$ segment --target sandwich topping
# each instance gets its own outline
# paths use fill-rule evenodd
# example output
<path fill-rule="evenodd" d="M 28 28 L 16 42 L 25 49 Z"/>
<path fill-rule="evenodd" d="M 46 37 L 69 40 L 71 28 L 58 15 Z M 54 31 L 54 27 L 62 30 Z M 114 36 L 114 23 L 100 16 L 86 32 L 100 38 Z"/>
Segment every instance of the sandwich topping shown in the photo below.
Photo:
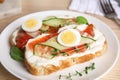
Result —
<path fill-rule="evenodd" d="M 22 59 L 24 59 L 31 64 L 37 67 L 38 68 L 42 66 L 54 65 L 55 66 L 60 66 L 60 61 L 69 60 L 67 59 L 72 59 L 80 57 L 91 54 L 95 54 L 103 49 L 105 44 L 106 40 L 104 36 L 100 31 L 96 29 L 94 24 L 88 22 L 87 19 L 82 16 L 72 17 L 68 18 L 53 16 L 48 16 L 44 19 L 32 18 L 30 18 L 23 23 L 13 34 L 11 38 L 11 47 L 12 45 L 11 51 L 10 53 L 12 58 L 18 61 L 19 61 Z M 20 58 L 21 53 L 25 56 L 23 57 L 22 55 L 22 58 Z M 18 59 L 16 58 L 19 57 L 20 59 Z M 15 53 L 19 53 L 18 55 Z"/>
<path fill-rule="evenodd" d="M 70 25 L 68 26 L 62 27 L 66 30 L 61 31 L 58 31 L 58 33 L 54 35 L 52 34 L 44 34 L 38 36 L 38 37 L 29 40 L 26 46 L 26 50 L 25 54 L 28 61 L 38 66 L 45 66 L 49 64 L 52 64 L 58 66 L 60 60 L 64 60 L 68 58 L 72 58 L 82 56 L 88 54 L 94 54 L 99 51 L 102 50 L 105 42 L 105 38 L 103 34 L 101 32 L 94 28 L 94 32 L 87 32 L 88 29 L 92 24 L 84 26 L 87 28 L 83 29 L 82 30 L 81 25 Z M 71 26 L 71 29 L 69 29 L 68 30 L 69 26 Z M 74 31 L 74 29 L 76 32 L 72 32 L 72 30 Z M 62 30 L 62 28 L 60 28 L 60 30 Z M 75 27 L 75 29 L 73 28 Z M 93 35 L 94 33 L 94 37 Z M 31 47 L 32 45 L 32 49 Z M 71 30 L 71 33 L 70 31 Z M 49 37 L 50 36 L 52 37 Z M 31 44 L 32 43 L 34 44 Z"/>

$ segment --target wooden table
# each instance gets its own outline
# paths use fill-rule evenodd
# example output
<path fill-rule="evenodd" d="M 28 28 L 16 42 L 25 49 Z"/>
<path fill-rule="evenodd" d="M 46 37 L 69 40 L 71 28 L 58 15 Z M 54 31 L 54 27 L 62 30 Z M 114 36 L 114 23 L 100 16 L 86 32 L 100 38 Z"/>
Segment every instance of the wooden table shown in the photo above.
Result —
<path fill-rule="evenodd" d="M 1 33 L 3 29 L 10 23 L 16 19 L 27 14 L 34 12 L 42 11 L 47 10 L 64 10 L 68 9 L 69 3 L 70 5 L 71 0 L 23 0 L 22 2 L 22 6 L 23 8 L 22 13 L 16 15 L 3 19 L 0 20 L 0 31 Z M 101 78 L 100 80 L 120 80 L 120 56 L 119 59 L 117 62 L 117 63 L 110 72 Z M 106 23 L 115 33 L 119 39 L 120 41 L 120 26 L 118 25 L 113 21 L 104 17 L 96 15 L 88 14 L 95 17 L 96 17 Z M 0 80 L 20 80 L 11 74 L 0 64 Z"/>

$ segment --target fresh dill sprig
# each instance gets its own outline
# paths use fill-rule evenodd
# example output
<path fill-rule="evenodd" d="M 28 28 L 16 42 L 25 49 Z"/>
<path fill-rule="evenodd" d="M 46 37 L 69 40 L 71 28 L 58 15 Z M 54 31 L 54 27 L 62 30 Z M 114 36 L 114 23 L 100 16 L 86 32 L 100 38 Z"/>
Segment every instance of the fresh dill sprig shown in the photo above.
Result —
<path fill-rule="evenodd" d="M 59 78 L 59 80 L 63 79 L 61 78 L 66 78 L 66 80 L 72 80 L 72 77 L 75 76 L 80 76 L 80 77 L 84 74 L 82 73 L 88 74 L 88 71 L 96 69 L 95 68 L 95 63 L 91 63 L 91 65 L 90 66 L 86 66 L 83 71 L 79 72 L 80 71 L 75 71 L 75 73 L 73 74 L 69 73 L 68 75 L 61 75 L 60 73 Z"/>
<path fill-rule="evenodd" d="M 82 73 L 81 73 L 77 71 L 76 70 L 76 75 L 82 76 Z"/>
<path fill-rule="evenodd" d="M 72 76 L 70 72 L 67 77 L 66 75 L 66 79 L 72 80 Z"/>
<path fill-rule="evenodd" d="M 60 73 L 59 78 L 59 80 L 61 79 L 62 75 Z"/>

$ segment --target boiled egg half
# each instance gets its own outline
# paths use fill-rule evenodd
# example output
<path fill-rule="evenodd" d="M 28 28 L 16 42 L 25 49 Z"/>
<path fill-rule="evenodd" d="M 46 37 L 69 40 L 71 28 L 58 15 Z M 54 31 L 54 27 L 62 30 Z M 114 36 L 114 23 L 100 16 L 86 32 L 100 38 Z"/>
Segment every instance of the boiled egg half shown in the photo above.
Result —
<path fill-rule="evenodd" d="M 65 30 L 60 32 L 57 38 L 57 40 L 61 45 L 69 47 L 75 46 L 79 45 L 81 37 L 80 33 L 75 29 L 67 29 Z"/>
<path fill-rule="evenodd" d="M 40 29 L 42 25 L 42 20 L 41 20 L 37 18 L 31 18 L 27 19 L 24 23 L 23 22 L 22 29 L 28 32 L 32 32 L 36 31 Z"/>

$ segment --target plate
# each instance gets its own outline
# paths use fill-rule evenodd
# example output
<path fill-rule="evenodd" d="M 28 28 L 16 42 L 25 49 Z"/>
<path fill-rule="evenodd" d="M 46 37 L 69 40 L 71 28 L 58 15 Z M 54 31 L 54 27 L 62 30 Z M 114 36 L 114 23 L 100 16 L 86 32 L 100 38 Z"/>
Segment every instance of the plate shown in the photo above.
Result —
<path fill-rule="evenodd" d="M 51 11 L 44 11 L 30 14 L 20 18 L 14 21 L 5 28 L 1 34 L 0 38 L 1 42 L 0 49 L 0 56 L 1 64 L 11 73 L 17 77 L 21 79 L 28 80 L 58 80 L 59 75 L 62 74 L 74 73 L 76 70 L 79 71 L 84 69 L 84 67 L 90 65 L 91 62 L 94 62 L 95 64 L 96 69 L 92 71 L 90 71 L 86 76 L 86 74 L 81 77 L 77 76 L 73 77 L 73 80 L 89 80 L 98 79 L 102 77 L 104 75 L 111 70 L 111 69 L 115 64 L 119 56 L 119 42 L 116 36 L 113 32 L 106 24 L 94 17 L 84 14 L 76 12 L 70 11 L 58 10 L 55 10 Z M 99 29 L 105 36 L 107 40 L 108 45 L 108 49 L 107 50 L 103 55 L 88 62 L 86 62 L 82 64 L 78 64 L 71 67 L 51 74 L 46 76 L 35 76 L 29 73 L 26 69 L 23 63 L 18 62 L 14 60 L 11 58 L 9 53 L 10 51 L 9 38 L 13 31 L 20 25 L 29 17 L 38 17 L 42 19 L 50 15 L 59 16 L 66 15 L 73 16 L 77 16 L 79 15 L 83 16 L 88 19 L 89 23 L 93 23 L 97 29 Z"/>

